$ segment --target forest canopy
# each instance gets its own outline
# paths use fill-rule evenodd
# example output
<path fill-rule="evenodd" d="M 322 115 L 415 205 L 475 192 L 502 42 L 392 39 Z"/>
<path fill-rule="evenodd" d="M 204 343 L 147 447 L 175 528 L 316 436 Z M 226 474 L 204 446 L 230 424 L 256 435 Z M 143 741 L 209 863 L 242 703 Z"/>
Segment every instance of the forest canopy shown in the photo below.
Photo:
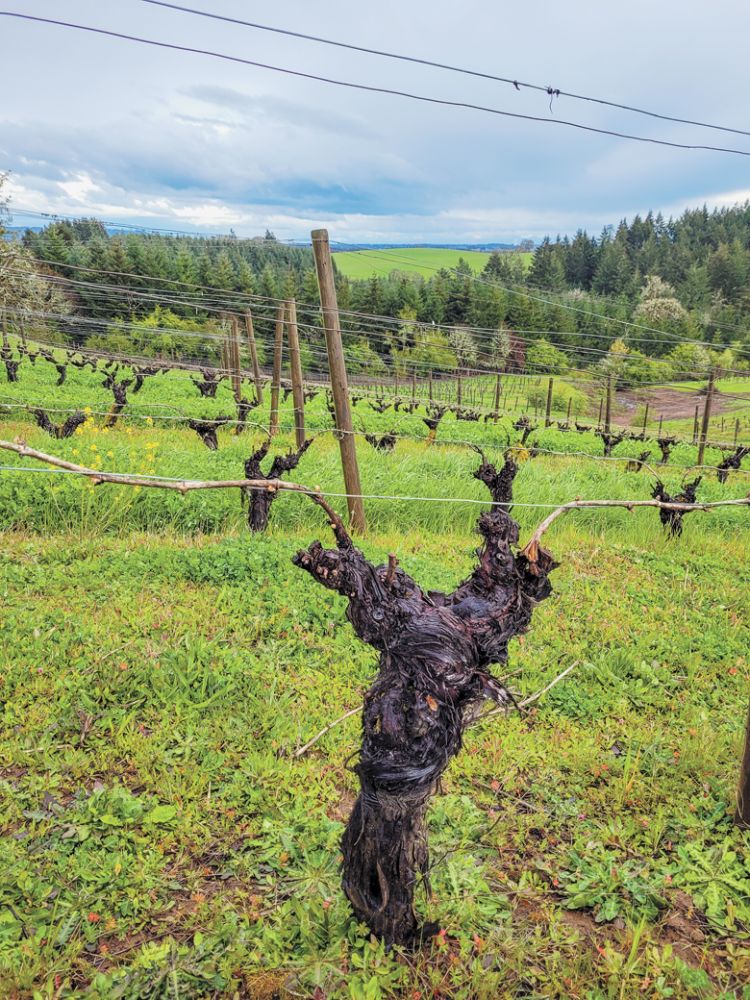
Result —
<path fill-rule="evenodd" d="M 429 278 L 396 269 L 387 276 L 354 281 L 337 272 L 336 279 L 345 341 L 355 370 L 394 374 L 461 369 L 518 370 L 527 366 L 557 374 L 592 367 L 614 373 L 622 385 L 653 379 L 653 369 L 644 359 L 664 359 L 664 378 L 708 369 L 714 363 L 742 371 L 742 351 L 750 345 L 745 320 L 750 307 L 750 204 L 708 212 L 706 208 L 690 210 L 675 220 L 650 213 L 605 229 L 596 237 L 580 229 L 573 237 L 545 238 L 535 249 L 529 265 L 521 253 L 495 252 L 479 276 L 463 260 L 453 270 L 439 269 Z M 15 268 L 1 279 L 4 305 L 18 304 L 19 271 L 35 271 L 56 277 L 46 298 L 28 275 L 21 281 L 30 289 L 29 305 L 41 313 L 72 314 L 101 322 L 87 330 L 70 320 L 60 323 L 64 337 L 79 344 L 125 351 L 129 345 L 145 354 L 211 353 L 210 341 L 200 342 L 194 333 L 218 330 L 218 308 L 242 312 L 251 301 L 260 342 L 271 340 L 277 300 L 294 296 L 300 312 L 300 332 L 308 368 L 319 364 L 313 345 L 320 344 L 317 283 L 310 248 L 282 243 L 269 232 L 255 239 L 111 232 L 96 218 L 54 222 L 1 244 L 5 256 L 13 255 Z"/>

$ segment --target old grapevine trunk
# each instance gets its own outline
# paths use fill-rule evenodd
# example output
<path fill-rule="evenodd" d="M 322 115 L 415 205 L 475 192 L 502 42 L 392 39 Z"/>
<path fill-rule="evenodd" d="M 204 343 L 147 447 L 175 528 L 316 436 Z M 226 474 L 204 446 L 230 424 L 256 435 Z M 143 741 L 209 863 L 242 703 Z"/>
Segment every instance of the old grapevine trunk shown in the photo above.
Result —
<path fill-rule="evenodd" d="M 506 700 L 507 694 L 490 672 L 491 665 L 506 662 L 509 639 L 527 630 L 534 606 L 551 592 L 547 576 L 555 564 L 545 551 L 533 565 L 513 549 L 518 540 L 518 526 L 508 513 L 516 467 L 508 460 L 499 472 L 484 459 L 475 475 L 487 485 L 497 506 L 479 518 L 478 529 L 483 539 L 475 571 L 451 594 L 424 592 L 410 576 L 394 565 L 373 567 L 340 527 L 336 528 L 337 548 L 329 551 L 316 542 L 293 559 L 323 585 L 348 597 L 347 615 L 358 636 L 380 652 L 379 672 L 364 701 L 362 750 L 356 767 L 361 789 L 343 837 L 344 888 L 357 917 L 388 943 L 412 945 L 422 936 L 414 909 L 415 886 L 420 875 L 426 878 L 429 860 L 424 815 L 440 776 L 461 747 L 463 732 L 482 699 Z"/>
<path fill-rule="evenodd" d="M 270 438 L 244 462 L 245 475 L 248 479 L 273 481 L 279 479 L 286 473 L 295 469 L 301 458 L 313 442 L 315 438 L 308 438 L 300 448 L 285 455 L 278 455 L 274 457 L 268 473 L 262 472 L 261 463 L 267 455 L 271 444 Z M 244 487 L 243 494 L 248 502 L 248 525 L 252 532 L 264 532 L 268 526 L 270 508 L 278 495 L 275 491 Z"/>

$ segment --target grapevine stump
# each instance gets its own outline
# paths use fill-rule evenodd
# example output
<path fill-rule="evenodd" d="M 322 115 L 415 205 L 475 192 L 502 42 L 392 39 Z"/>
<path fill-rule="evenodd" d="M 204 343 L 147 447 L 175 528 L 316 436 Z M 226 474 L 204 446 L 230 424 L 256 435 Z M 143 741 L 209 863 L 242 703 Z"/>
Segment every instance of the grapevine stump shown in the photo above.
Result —
<path fill-rule="evenodd" d="M 451 593 L 426 592 L 390 558 L 388 565 L 374 566 L 354 544 L 340 521 L 331 521 L 338 547 L 326 550 L 318 541 L 295 555 L 293 561 L 324 586 L 348 598 L 347 616 L 359 638 L 380 652 L 378 675 L 364 700 L 362 748 L 356 768 L 361 788 L 343 837 L 343 887 L 356 916 L 388 944 L 414 946 L 434 928 L 420 927 L 413 905 L 418 878 L 428 879 L 428 852 L 424 815 L 442 773 L 461 748 L 464 731 L 485 698 L 504 704 L 511 698 L 489 668 L 507 661 L 509 640 L 527 630 L 534 607 L 552 592 L 547 575 L 556 565 L 548 552 L 539 549 L 533 562 L 515 549 L 520 529 L 509 513 L 516 466 L 509 459 L 499 472 L 485 459 L 474 475 L 488 486 L 494 502 L 492 510 L 480 516 L 477 527 L 482 540 L 475 571 Z"/>

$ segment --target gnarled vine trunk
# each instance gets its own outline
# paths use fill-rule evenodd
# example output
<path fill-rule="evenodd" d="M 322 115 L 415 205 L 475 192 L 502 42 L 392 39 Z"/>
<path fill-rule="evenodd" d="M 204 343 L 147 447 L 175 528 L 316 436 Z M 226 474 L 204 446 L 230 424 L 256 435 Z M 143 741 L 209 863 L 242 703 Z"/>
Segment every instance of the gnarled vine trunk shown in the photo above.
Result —
<path fill-rule="evenodd" d="M 82 411 L 77 411 L 72 414 L 61 424 L 54 424 L 45 410 L 40 408 L 36 408 L 30 410 L 36 421 L 38 426 L 56 439 L 65 439 L 71 437 L 79 426 L 81 426 L 86 420 L 86 416 Z"/>
<path fill-rule="evenodd" d="M 739 470 L 743 459 L 750 453 L 750 447 L 744 446 L 738 446 L 731 455 L 723 457 L 722 461 L 717 468 L 717 478 L 720 483 L 726 483 L 730 470 Z"/>
<path fill-rule="evenodd" d="M 668 493 L 664 485 L 660 480 L 656 481 L 652 489 L 652 497 L 663 503 L 677 503 L 694 504 L 697 499 L 697 489 L 703 477 L 699 475 L 695 480 L 685 485 L 681 492 L 673 496 Z M 682 520 L 686 513 L 685 511 L 660 508 L 659 517 L 668 537 L 681 537 L 683 529 Z"/>
<path fill-rule="evenodd" d="M 188 420 L 188 426 L 196 432 L 208 449 L 214 451 L 218 450 L 218 429 L 230 421 L 232 417 L 226 416 L 222 416 L 212 419 L 192 419 Z"/>
<path fill-rule="evenodd" d="M 552 592 L 547 576 L 556 563 L 543 549 L 534 565 L 514 550 L 520 529 L 509 513 L 515 465 L 509 460 L 500 472 L 484 459 L 475 475 L 488 486 L 496 506 L 479 518 L 478 529 L 483 539 L 475 571 L 451 594 L 426 592 L 393 562 L 375 567 L 352 542 L 340 524 L 335 526 L 337 549 L 327 550 L 318 542 L 296 554 L 293 561 L 323 585 L 348 597 L 347 616 L 358 636 L 381 653 L 378 674 L 364 701 L 362 749 L 356 769 L 361 789 L 343 837 L 343 887 L 357 917 L 389 944 L 415 945 L 429 928 L 420 928 L 413 906 L 417 879 L 428 875 L 428 851 L 424 816 L 443 771 L 461 748 L 464 731 L 483 698 L 503 702 L 510 697 L 490 671 L 491 665 L 506 662 L 509 640 L 527 630 L 534 606 Z"/>
<path fill-rule="evenodd" d="M 210 369 L 201 369 L 202 380 L 198 380 L 194 378 L 191 379 L 198 389 L 201 396 L 205 398 L 215 398 L 217 389 L 223 378 L 221 374 Z"/>
<path fill-rule="evenodd" d="M 300 448 L 285 455 L 278 455 L 274 457 L 268 473 L 262 472 L 261 463 L 267 455 L 271 444 L 270 438 L 244 462 L 245 475 L 248 479 L 259 480 L 265 479 L 270 482 L 279 479 L 285 474 L 295 469 L 301 458 L 313 442 L 315 438 L 308 438 Z M 266 490 L 255 488 L 243 487 L 243 495 L 248 501 L 248 526 L 252 532 L 261 532 L 267 529 L 271 506 L 278 495 L 273 489 Z"/>

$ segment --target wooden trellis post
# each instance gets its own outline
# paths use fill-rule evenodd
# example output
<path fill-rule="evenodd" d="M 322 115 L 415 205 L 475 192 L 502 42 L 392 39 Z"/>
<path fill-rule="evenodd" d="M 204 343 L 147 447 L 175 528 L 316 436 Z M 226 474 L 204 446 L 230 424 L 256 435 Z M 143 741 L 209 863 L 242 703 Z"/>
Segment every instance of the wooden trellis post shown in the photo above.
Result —
<path fill-rule="evenodd" d="M 548 384 L 548 388 L 546 404 L 545 419 L 545 427 L 549 427 L 551 423 L 551 414 L 553 395 L 554 379 L 550 377 Z"/>
<path fill-rule="evenodd" d="M 271 399 L 269 429 L 269 434 L 273 436 L 279 431 L 279 403 L 282 360 L 282 351 L 284 335 L 285 315 L 285 303 L 280 303 L 277 309 L 275 328 L 273 367 L 271 390 Z"/>
<path fill-rule="evenodd" d="M 605 412 L 605 422 L 604 429 L 605 433 L 609 434 L 611 430 L 612 400 L 613 392 L 613 377 L 611 373 L 608 379 L 607 388 Z"/>
<path fill-rule="evenodd" d="M 252 366 L 255 385 L 256 397 L 259 404 L 263 403 L 263 395 L 262 378 L 258 360 L 256 343 L 254 335 L 253 321 L 251 312 L 248 310 L 244 314 L 246 333 Z"/>
<path fill-rule="evenodd" d="M 353 428 L 337 300 L 328 234 L 327 229 L 314 230 L 311 235 L 319 288 L 337 428 L 340 432 L 339 441 L 350 522 L 353 530 L 363 532 L 367 529 Z"/>
<path fill-rule="evenodd" d="M 700 433 L 697 462 L 698 467 L 703 464 L 706 444 L 708 434 L 716 374 L 716 370 L 712 368 L 709 379 Z"/>
<path fill-rule="evenodd" d="M 241 361 L 240 350 L 240 345 L 239 324 L 236 316 L 232 315 L 229 330 L 228 352 L 230 363 L 232 387 L 235 400 L 238 404 L 241 400 L 242 396 Z"/>
<path fill-rule="evenodd" d="M 304 399 L 303 372 L 302 372 L 295 299 L 291 299 L 286 302 L 287 318 L 287 330 L 289 350 L 295 425 L 296 444 L 298 449 L 303 447 L 305 440 Z"/>

